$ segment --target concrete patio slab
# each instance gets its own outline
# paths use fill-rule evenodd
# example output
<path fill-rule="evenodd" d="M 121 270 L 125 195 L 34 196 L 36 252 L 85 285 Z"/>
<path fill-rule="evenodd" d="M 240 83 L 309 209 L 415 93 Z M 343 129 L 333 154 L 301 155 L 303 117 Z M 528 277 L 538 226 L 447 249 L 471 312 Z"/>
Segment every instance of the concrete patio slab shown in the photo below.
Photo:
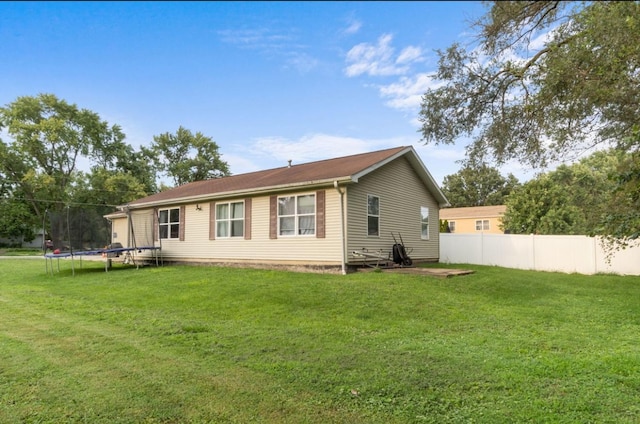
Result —
<path fill-rule="evenodd" d="M 357 270 L 360 272 L 371 272 L 377 269 L 379 269 L 383 272 L 399 273 L 431 276 L 441 278 L 447 278 L 455 276 L 466 275 L 474 273 L 476 271 L 459 269 L 437 268 L 402 267 L 394 267 L 392 268 L 361 268 Z"/>

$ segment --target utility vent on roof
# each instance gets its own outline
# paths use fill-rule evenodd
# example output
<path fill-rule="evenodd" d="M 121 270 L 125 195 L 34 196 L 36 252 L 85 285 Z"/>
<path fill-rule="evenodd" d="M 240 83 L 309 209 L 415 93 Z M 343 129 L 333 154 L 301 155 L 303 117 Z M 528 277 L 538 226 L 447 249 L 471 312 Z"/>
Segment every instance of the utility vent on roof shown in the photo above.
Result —
<path fill-rule="evenodd" d="M 289 169 L 292 165 L 292 161 L 290 158 L 288 161 L 288 167 Z"/>

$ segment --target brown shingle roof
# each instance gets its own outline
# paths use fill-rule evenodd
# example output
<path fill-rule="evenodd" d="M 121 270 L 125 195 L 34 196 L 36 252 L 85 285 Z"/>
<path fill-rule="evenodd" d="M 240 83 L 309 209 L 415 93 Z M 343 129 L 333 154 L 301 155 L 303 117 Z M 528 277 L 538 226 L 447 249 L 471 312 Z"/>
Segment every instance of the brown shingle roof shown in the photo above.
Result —
<path fill-rule="evenodd" d="M 130 202 L 130 206 L 139 206 L 152 204 L 177 202 L 183 199 L 192 199 L 223 194 L 233 195 L 235 193 L 241 193 L 301 185 L 310 185 L 323 182 L 328 183 L 332 180 L 351 177 L 359 174 L 374 166 L 399 154 L 405 150 L 414 151 L 411 147 L 402 146 L 394 148 L 302 164 L 283 167 L 214 179 L 193 182 L 140 199 Z"/>
<path fill-rule="evenodd" d="M 440 219 L 445 219 L 449 220 L 453 219 L 476 218 L 485 218 L 500 217 L 506 212 L 506 205 L 497 205 L 495 206 L 460 207 L 456 208 L 445 208 L 440 210 Z"/>

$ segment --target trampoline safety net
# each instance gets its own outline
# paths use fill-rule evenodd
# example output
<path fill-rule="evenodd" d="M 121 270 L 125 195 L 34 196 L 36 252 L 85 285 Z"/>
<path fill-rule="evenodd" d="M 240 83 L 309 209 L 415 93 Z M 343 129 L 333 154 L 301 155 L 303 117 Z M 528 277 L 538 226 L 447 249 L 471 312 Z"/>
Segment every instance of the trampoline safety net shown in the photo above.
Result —
<path fill-rule="evenodd" d="M 50 242 L 47 247 L 50 251 L 65 252 L 72 252 L 88 251 L 108 248 L 113 240 L 112 235 L 119 234 L 118 241 L 125 247 L 136 248 L 154 246 L 154 218 L 153 211 L 128 211 L 126 218 L 117 220 L 116 225 L 103 216 L 112 211 L 102 211 L 90 208 L 68 207 L 62 210 L 53 212 L 49 211 L 44 230 Z"/>
<path fill-rule="evenodd" d="M 111 265 L 111 258 L 122 258 L 124 264 L 132 264 L 139 266 L 142 261 L 154 261 L 158 266 L 158 252 L 161 247 L 154 244 L 155 219 L 153 211 L 124 211 L 116 213 L 96 208 L 67 207 L 55 212 L 47 212 L 48 219 L 43 220 L 43 229 L 48 237 L 46 247 L 51 253 L 45 252 L 45 257 L 51 262 L 55 259 L 66 258 L 71 258 L 72 270 L 75 276 L 73 261 L 74 256 L 92 256 L 99 255 L 105 259 L 105 272 Z M 54 265 L 47 263 L 47 273 L 50 269 L 53 275 Z M 110 219 L 104 218 L 109 213 Z"/>
<path fill-rule="evenodd" d="M 98 210 L 94 209 L 75 207 L 68 207 L 58 211 L 48 211 L 49 223 L 49 229 L 46 228 L 46 219 L 44 230 L 51 242 L 48 247 L 50 250 L 57 250 L 61 252 L 68 252 L 97 249 L 103 248 L 110 243 L 111 237 L 111 223 L 106 219 L 102 215 Z"/>

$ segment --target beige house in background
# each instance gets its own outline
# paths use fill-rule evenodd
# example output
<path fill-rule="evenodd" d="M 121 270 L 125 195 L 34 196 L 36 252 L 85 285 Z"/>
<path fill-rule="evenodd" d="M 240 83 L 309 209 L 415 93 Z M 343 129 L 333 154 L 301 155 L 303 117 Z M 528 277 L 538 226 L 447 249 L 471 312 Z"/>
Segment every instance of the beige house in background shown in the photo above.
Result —
<path fill-rule="evenodd" d="M 506 212 L 506 205 L 498 205 L 496 206 L 483 206 L 471 207 L 445 208 L 440 210 L 440 220 L 448 220 L 449 229 L 451 233 L 479 233 L 502 234 L 505 232 L 500 228 L 502 215 Z"/>
<path fill-rule="evenodd" d="M 449 203 L 413 148 L 403 146 L 379 151 L 302 164 L 190 183 L 120 206 L 118 211 L 106 216 L 112 223 L 112 243 L 121 243 L 124 247 L 159 246 L 164 261 L 187 262 L 295 265 L 342 268 L 343 273 L 349 266 L 362 264 L 363 258 L 353 253 L 361 250 L 391 252 L 394 244 L 393 236 L 401 235 L 414 261 L 439 261 L 439 210 Z"/>

